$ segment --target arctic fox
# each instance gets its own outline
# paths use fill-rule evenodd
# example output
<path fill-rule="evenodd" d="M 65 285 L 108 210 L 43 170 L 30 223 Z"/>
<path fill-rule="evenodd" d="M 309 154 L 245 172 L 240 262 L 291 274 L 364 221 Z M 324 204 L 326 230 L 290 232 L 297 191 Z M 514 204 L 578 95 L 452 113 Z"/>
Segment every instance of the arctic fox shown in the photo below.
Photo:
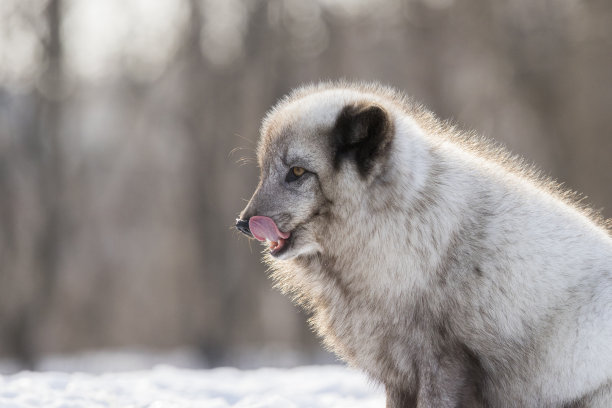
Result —
<path fill-rule="evenodd" d="M 313 327 L 330 349 L 386 387 L 387 407 L 612 407 L 612 236 L 603 221 L 539 174 L 491 143 L 462 133 L 392 89 L 377 85 L 339 82 L 302 87 L 280 101 L 264 119 L 257 153 L 261 176 L 257 189 L 235 225 L 239 230 L 269 245 L 266 257 L 278 286 L 311 312 Z"/>

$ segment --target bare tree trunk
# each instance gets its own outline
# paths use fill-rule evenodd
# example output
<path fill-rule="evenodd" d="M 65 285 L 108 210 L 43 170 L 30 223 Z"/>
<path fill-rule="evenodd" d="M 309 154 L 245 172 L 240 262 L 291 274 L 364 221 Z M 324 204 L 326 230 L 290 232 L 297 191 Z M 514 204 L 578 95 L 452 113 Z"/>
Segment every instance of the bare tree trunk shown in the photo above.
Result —
<path fill-rule="evenodd" d="M 191 7 L 191 20 L 183 52 L 183 67 L 181 78 L 184 97 L 181 111 L 188 135 L 192 204 L 195 236 L 200 259 L 198 269 L 203 297 L 207 298 L 205 302 L 207 322 L 203 324 L 205 332 L 201 333 L 199 339 L 195 339 L 209 363 L 215 365 L 224 360 L 226 349 L 229 344 L 228 327 L 232 322 L 228 319 L 223 319 L 225 303 L 224 286 L 225 275 L 222 271 L 223 243 L 221 239 L 210 239 L 214 232 L 214 225 L 219 221 L 215 205 L 214 184 L 218 179 L 210 176 L 216 173 L 214 165 L 215 147 L 214 134 L 218 132 L 218 121 L 211 109 L 219 102 L 220 95 L 216 92 L 211 69 L 205 62 L 200 46 L 200 38 L 202 26 L 202 12 L 200 2 L 193 0 L 189 2 Z"/>
<path fill-rule="evenodd" d="M 49 308 L 58 272 L 62 238 L 62 162 L 60 140 L 63 89 L 62 47 L 60 35 L 61 15 L 61 0 L 52 0 L 47 4 L 46 15 L 49 36 L 43 40 L 45 59 L 48 65 L 41 75 L 40 89 L 35 94 L 35 107 L 32 122 L 36 124 L 24 137 L 36 180 L 36 188 L 39 200 L 40 225 L 34 236 L 33 270 L 29 275 L 33 278 L 29 301 L 25 302 L 9 326 L 11 348 L 25 367 L 34 368 L 39 350 L 37 342 L 38 330 Z"/>

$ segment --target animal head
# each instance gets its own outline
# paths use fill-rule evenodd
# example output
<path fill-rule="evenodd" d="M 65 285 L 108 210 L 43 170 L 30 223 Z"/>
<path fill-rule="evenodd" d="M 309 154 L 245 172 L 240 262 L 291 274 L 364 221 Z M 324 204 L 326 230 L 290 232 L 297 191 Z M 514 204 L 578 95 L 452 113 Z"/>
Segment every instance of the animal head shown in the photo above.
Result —
<path fill-rule="evenodd" d="M 323 251 L 326 241 L 342 238 L 330 236 L 326 233 L 331 217 L 349 219 L 349 213 L 359 197 L 367 193 L 368 187 L 384 171 L 394 137 L 393 116 L 389 108 L 389 102 L 374 94 L 344 87 L 306 88 L 294 93 L 271 109 L 263 122 L 258 150 L 258 162 L 260 169 L 260 181 L 253 195 L 237 221 L 236 227 L 242 232 L 268 244 L 272 256 L 277 259 L 287 259 Z"/>

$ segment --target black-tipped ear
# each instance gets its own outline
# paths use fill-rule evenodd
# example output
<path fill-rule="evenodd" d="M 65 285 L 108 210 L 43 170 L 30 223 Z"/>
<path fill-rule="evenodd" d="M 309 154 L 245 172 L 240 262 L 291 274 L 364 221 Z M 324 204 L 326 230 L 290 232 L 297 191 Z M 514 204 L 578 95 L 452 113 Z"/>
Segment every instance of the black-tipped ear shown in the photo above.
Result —
<path fill-rule="evenodd" d="M 360 105 L 346 105 L 338 116 L 332 134 L 332 140 L 334 151 L 334 165 L 336 169 L 345 158 L 353 158 L 361 176 L 365 177 L 369 174 L 377 160 L 381 159 L 388 149 L 392 136 L 392 124 L 386 111 L 380 106 L 373 104 L 364 104 Z"/>

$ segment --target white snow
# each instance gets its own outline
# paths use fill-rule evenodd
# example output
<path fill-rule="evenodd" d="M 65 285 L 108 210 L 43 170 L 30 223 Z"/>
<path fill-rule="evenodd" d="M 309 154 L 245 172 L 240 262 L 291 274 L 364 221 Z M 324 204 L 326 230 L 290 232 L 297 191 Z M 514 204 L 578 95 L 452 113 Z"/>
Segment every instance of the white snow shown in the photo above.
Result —
<path fill-rule="evenodd" d="M 88 407 L 145 407 L 152 408 L 199 407 L 222 408 L 228 407 L 247 408 L 345 407 L 349 408 L 384 407 L 384 395 L 381 388 L 370 383 L 362 373 L 338 365 L 304 366 L 290 369 L 266 368 L 251 370 L 241 370 L 234 368 L 220 368 L 204 370 L 182 369 L 169 366 L 157 366 L 150 370 L 108 373 L 101 374 L 53 372 L 22 372 L 17 374 L 0 376 L 0 408 L 40 407 L 65 408 Z"/>

